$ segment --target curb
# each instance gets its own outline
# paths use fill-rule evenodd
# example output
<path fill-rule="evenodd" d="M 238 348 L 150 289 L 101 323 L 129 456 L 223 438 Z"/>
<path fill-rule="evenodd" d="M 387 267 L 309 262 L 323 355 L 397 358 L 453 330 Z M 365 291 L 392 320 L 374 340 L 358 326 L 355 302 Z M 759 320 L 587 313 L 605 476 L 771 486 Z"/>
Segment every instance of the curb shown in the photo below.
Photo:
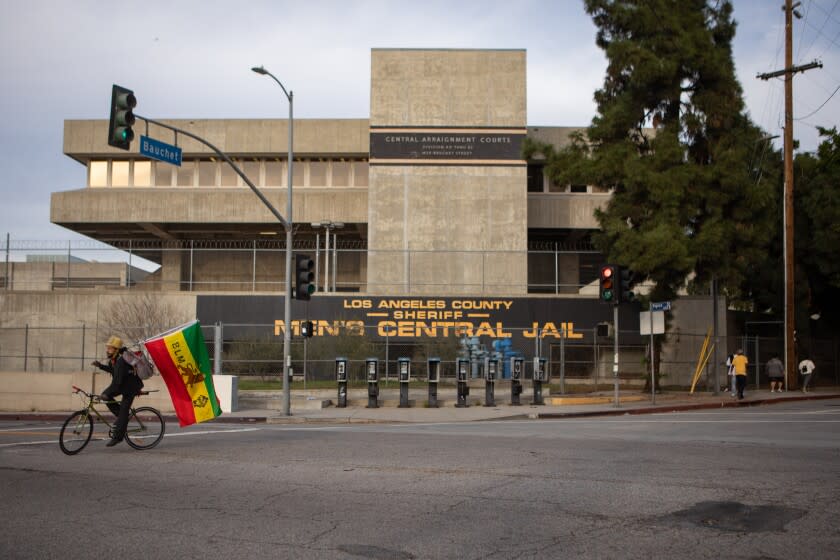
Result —
<path fill-rule="evenodd" d="M 667 405 L 652 405 L 645 407 L 605 410 L 537 413 L 535 416 L 539 419 L 554 419 L 605 416 L 640 415 L 711 409 L 749 407 L 810 400 L 826 400 L 839 398 L 835 393 L 830 395 L 808 395 L 758 399 L 759 400 L 703 403 L 690 403 Z"/>
<path fill-rule="evenodd" d="M 574 411 L 516 412 L 507 415 L 483 418 L 461 419 L 455 417 L 446 421 L 455 422 L 557 419 L 653 414 L 699 410 L 761 406 L 798 401 L 839 399 L 840 394 L 809 394 L 762 398 L 752 400 L 693 403 L 680 403 L 640 406 L 624 408 L 600 408 L 593 410 Z M 372 418 L 368 416 L 355 416 L 355 414 L 364 414 L 365 407 L 347 407 L 348 414 L 344 416 L 324 417 L 306 416 L 306 410 L 300 410 L 291 416 L 277 415 L 258 415 L 236 416 L 229 413 L 212 420 L 213 423 L 232 424 L 375 424 L 387 423 L 392 424 L 411 423 L 415 422 L 391 418 Z M 72 411 L 65 412 L 0 412 L 0 421 L 64 421 Z M 163 414 L 164 420 L 168 423 L 177 424 L 179 419 L 173 414 Z M 507 404 L 501 406 L 515 407 Z"/>

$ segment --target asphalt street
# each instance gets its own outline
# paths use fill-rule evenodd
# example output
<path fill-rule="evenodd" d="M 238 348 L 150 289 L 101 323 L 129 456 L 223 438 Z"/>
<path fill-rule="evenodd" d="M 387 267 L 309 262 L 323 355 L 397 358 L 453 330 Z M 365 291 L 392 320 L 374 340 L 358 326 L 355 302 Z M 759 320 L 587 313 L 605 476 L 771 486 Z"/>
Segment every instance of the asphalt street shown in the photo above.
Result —
<path fill-rule="evenodd" d="M 386 559 L 439 558 L 835 558 L 840 545 L 840 399 L 783 403 L 772 406 L 632 416 L 569 419 L 389 424 L 203 424 L 181 429 L 168 423 L 166 437 L 156 449 L 137 452 L 124 444 L 106 449 L 104 439 L 94 441 L 76 457 L 63 455 L 56 444 L 60 422 L 0 421 L 0 491 L 3 501 L 0 555 L 5 558 L 89 558 L 116 554 L 160 558 L 353 558 Z"/>

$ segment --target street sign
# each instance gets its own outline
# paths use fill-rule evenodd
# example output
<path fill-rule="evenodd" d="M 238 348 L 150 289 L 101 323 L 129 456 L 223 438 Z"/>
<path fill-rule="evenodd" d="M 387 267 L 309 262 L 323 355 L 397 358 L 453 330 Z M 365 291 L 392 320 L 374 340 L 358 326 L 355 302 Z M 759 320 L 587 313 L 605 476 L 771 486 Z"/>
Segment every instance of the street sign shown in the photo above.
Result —
<path fill-rule="evenodd" d="M 664 312 L 660 311 L 654 311 L 651 317 L 651 312 L 640 312 L 639 316 L 640 326 L 640 335 L 664 334 L 665 330 L 665 325 Z"/>
<path fill-rule="evenodd" d="M 651 311 L 671 311 L 671 301 L 665 301 L 663 302 L 652 302 L 650 306 Z"/>
<path fill-rule="evenodd" d="M 182 152 L 181 148 L 160 141 L 146 136 L 141 136 L 139 153 L 144 156 L 160 161 L 172 164 L 172 165 L 181 166 L 182 158 Z"/>

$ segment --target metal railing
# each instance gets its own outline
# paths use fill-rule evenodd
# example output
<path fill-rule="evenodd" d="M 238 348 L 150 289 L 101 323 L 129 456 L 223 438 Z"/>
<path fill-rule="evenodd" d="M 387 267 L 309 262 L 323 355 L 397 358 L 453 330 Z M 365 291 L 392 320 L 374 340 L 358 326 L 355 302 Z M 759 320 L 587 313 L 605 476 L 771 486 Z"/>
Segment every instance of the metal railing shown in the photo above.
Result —
<path fill-rule="evenodd" d="M 20 291 L 101 290 L 186 291 L 191 292 L 280 292 L 285 290 L 283 269 L 285 246 L 284 240 L 143 240 L 115 239 L 105 243 L 89 240 L 65 241 L 11 241 L 7 239 L 1 250 L 5 261 L 0 266 L 0 290 Z M 459 264 L 465 272 L 459 288 L 476 294 L 508 292 L 518 294 L 526 283 L 528 293 L 575 295 L 596 280 L 596 267 L 590 262 L 600 257 L 589 244 L 529 243 L 529 251 L 480 251 L 370 250 L 362 240 L 338 240 L 328 256 L 313 239 L 295 240 L 294 251 L 307 251 L 316 257 L 319 290 L 323 291 L 328 269 L 331 274 L 330 284 L 337 292 L 414 291 L 447 291 L 451 282 L 439 280 L 429 272 L 427 264 L 432 260 Z M 510 285 L 500 281 L 496 263 L 516 262 L 518 255 L 524 255 L 523 266 L 527 266 L 527 281 Z M 400 276 L 383 284 L 372 284 L 366 273 L 372 259 L 384 259 L 401 271 Z"/>

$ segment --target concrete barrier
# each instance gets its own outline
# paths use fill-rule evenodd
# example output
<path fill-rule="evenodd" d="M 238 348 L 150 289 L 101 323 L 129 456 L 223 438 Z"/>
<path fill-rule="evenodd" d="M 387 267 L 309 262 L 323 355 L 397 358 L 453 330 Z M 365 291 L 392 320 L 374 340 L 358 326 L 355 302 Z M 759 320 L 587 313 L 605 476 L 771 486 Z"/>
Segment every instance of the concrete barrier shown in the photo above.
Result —
<path fill-rule="evenodd" d="M 81 409 L 86 403 L 71 391 L 74 385 L 90 392 L 99 393 L 109 385 L 111 376 L 107 373 L 78 372 L 66 373 L 0 372 L 0 412 L 60 412 Z M 151 406 L 165 413 L 173 413 L 174 409 L 167 388 L 161 376 L 157 375 L 144 381 L 144 390 L 157 391 L 135 400 L 135 406 Z M 227 375 L 213 376 L 215 386 L 222 410 L 226 412 L 235 412 L 238 408 L 238 377 Z"/>

